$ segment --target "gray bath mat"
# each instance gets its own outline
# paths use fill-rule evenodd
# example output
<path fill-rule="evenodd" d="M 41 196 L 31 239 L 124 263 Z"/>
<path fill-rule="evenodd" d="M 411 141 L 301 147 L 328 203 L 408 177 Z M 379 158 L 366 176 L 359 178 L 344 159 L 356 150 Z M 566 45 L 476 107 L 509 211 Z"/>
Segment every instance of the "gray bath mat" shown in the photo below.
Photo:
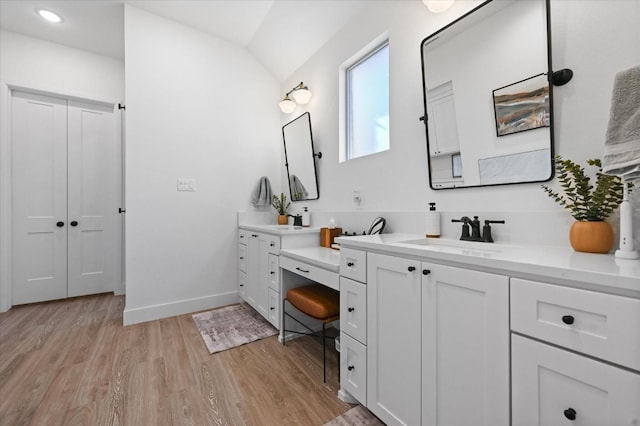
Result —
<path fill-rule="evenodd" d="M 193 319 L 208 349 L 211 354 L 278 334 L 278 330 L 274 327 L 257 312 L 244 302 L 193 315 Z"/>
<path fill-rule="evenodd" d="M 326 426 L 384 426 L 384 423 L 382 422 L 364 407 L 360 405 L 358 405 L 340 416 L 323 425 Z"/>

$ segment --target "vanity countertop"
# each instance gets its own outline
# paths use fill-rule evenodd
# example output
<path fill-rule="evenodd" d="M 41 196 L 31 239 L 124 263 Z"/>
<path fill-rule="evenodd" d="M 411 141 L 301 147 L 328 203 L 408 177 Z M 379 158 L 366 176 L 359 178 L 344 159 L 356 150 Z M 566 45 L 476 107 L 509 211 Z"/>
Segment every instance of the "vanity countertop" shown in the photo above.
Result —
<path fill-rule="evenodd" d="M 280 255 L 292 258 L 318 267 L 324 269 L 337 273 L 339 272 L 340 258 L 340 254 L 339 250 L 319 246 L 302 248 L 281 250 Z"/>
<path fill-rule="evenodd" d="M 248 230 L 265 233 L 276 235 L 308 234 L 317 233 L 321 232 L 319 227 L 304 227 L 288 225 L 264 224 L 262 225 L 238 225 L 238 228 Z"/>
<path fill-rule="evenodd" d="M 423 235 L 390 233 L 386 234 L 346 237 L 338 237 L 335 241 L 340 243 L 342 247 L 417 258 L 423 261 L 431 260 L 455 266 L 480 269 L 526 279 L 539 279 L 556 283 L 631 297 L 640 298 L 640 260 L 616 259 L 613 254 L 596 254 L 576 252 L 571 248 L 547 246 L 515 246 L 441 239 L 427 239 Z"/>

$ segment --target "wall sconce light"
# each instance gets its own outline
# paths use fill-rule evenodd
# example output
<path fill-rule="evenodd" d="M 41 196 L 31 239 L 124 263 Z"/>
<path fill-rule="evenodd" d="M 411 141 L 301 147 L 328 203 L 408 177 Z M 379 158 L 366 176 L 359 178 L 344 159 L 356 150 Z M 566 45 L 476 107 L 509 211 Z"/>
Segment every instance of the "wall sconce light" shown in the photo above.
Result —
<path fill-rule="evenodd" d="M 423 4 L 433 13 L 441 13 L 445 11 L 451 7 L 454 1 L 455 0 L 422 0 Z"/>
<path fill-rule="evenodd" d="M 306 87 L 302 81 L 300 84 L 296 86 L 288 92 L 286 94 L 283 100 L 279 102 L 279 106 L 282 112 L 288 114 L 292 113 L 295 109 L 297 104 L 303 105 L 308 103 L 311 98 L 312 94 L 309 90 L 307 86 Z M 290 94 L 293 98 L 293 101 L 289 96 Z"/>

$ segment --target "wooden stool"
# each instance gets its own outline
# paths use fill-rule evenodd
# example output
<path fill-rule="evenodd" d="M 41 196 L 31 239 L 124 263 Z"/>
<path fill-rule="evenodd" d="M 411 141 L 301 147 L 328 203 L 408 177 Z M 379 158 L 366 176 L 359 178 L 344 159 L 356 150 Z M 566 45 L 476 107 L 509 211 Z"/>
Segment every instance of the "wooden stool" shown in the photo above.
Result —
<path fill-rule="evenodd" d="M 322 321 L 323 359 L 323 382 L 326 382 L 326 343 L 325 326 L 329 323 L 338 320 L 340 307 L 339 299 L 340 295 L 338 291 L 324 285 L 318 283 L 314 283 L 290 289 L 283 300 L 282 311 L 282 329 L 283 327 L 282 342 L 284 346 L 285 340 L 286 332 L 291 332 L 299 334 L 318 336 L 313 330 L 285 311 L 285 302 L 287 301 L 295 308 L 299 311 L 308 316 L 316 319 Z M 306 333 L 293 330 L 287 330 L 285 326 L 285 316 L 292 318 L 311 333 Z"/>

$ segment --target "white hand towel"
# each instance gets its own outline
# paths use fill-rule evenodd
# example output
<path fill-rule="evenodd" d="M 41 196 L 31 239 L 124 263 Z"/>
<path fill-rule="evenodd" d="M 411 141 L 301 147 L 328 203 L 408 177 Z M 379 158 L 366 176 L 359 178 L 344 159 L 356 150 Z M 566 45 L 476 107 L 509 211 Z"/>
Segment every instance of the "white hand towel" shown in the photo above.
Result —
<path fill-rule="evenodd" d="M 260 179 L 253 193 L 251 200 L 252 205 L 256 208 L 267 206 L 271 205 L 272 197 L 272 191 L 269 179 L 265 176 L 260 178 Z"/>
<path fill-rule="evenodd" d="M 610 115 L 604 148 L 603 173 L 620 176 L 627 181 L 640 180 L 640 65 L 618 73 L 615 78 L 611 104 Z"/>

